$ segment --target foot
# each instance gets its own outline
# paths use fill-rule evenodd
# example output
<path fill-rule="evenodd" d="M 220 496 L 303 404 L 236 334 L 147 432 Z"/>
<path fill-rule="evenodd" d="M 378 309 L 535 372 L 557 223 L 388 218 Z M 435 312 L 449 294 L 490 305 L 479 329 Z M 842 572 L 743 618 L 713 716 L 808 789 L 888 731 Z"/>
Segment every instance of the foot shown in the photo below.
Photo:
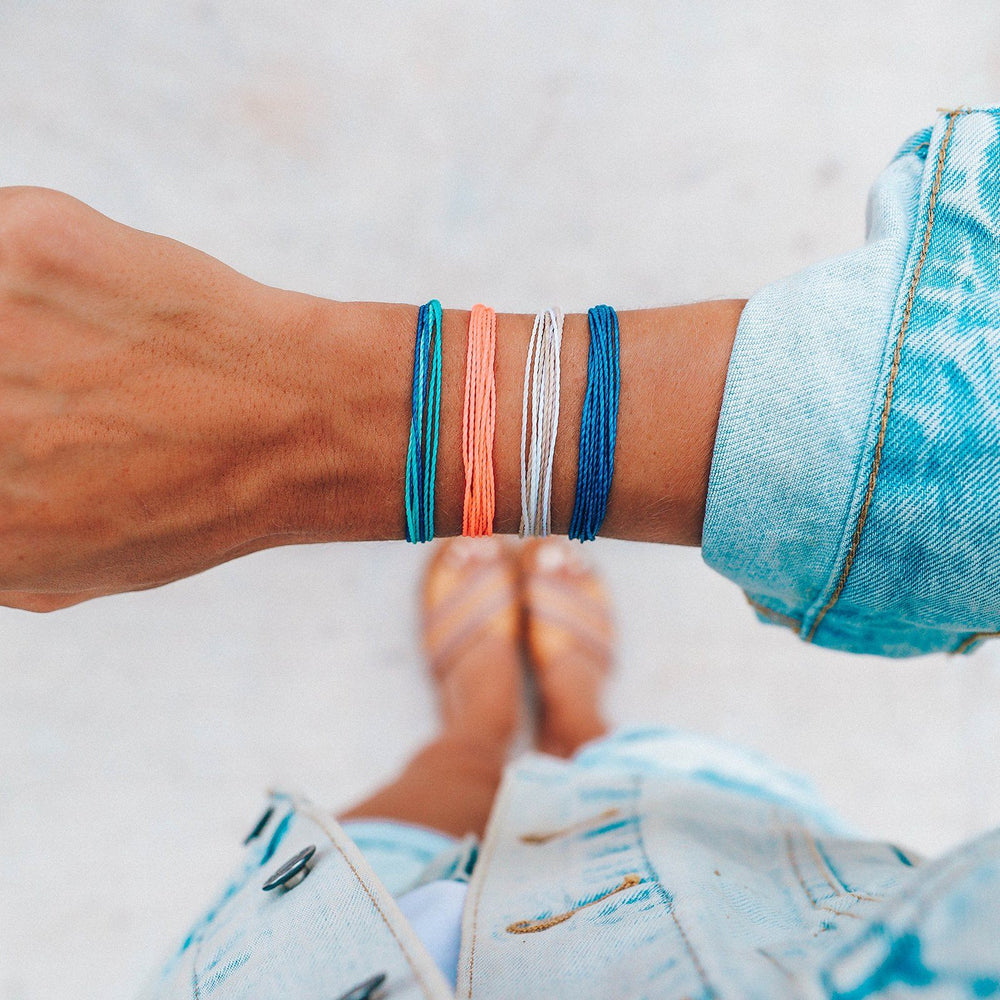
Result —
<path fill-rule="evenodd" d="M 520 561 L 527 652 L 536 679 L 541 705 L 536 745 L 541 751 L 569 758 L 582 744 L 606 734 L 608 727 L 600 708 L 612 663 L 613 628 L 610 600 L 600 578 L 577 555 L 567 540 L 547 538 L 528 542 L 522 549 Z"/>
<path fill-rule="evenodd" d="M 477 538 L 453 538 L 439 544 L 426 572 L 423 587 L 423 636 L 432 675 L 438 687 L 445 732 L 455 737 L 506 747 L 518 728 L 522 695 L 522 672 L 519 643 L 520 613 L 517 585 L 517 566 L 507 548 L 496 536 Z"/>

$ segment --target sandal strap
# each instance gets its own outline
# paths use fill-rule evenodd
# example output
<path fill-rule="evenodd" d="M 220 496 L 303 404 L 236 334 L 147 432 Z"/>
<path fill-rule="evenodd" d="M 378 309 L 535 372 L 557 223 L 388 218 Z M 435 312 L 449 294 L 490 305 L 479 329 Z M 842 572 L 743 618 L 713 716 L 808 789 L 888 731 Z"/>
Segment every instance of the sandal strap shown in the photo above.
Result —
<path fill-rule="evenodd" d="M 527 589 L 528 601 L 532 614 L 536 614 L 542 609 L 570 618 L 577 619 L 586 623 L 605 621 L 609 632 L 613 632 L 613 622 L 611 612 L 606 599 L 593 596 L 577 587 L 557 579 L 535 577 L 530 582 Z"/>
<path fill-rule="evenodd" d="M 501 564 L 487 562 L 479 565 L 459 578 L 448 592 L 433 604 L 424 603 L 425 624 L 447 617 L 459 617 L 463 607 L 471 603 L 476 598 L 476 593 L 484 587 L 497 581 L 506 581 L 512 592 L 513 588 L 509 571 Z"/>
<path fill-rule="evenodd" d="M 599 631 L 577 614 L 570 617 L 557 611 L 545 609 L 536 609 L 532 611 L 532 622 L 551 629 L 557 629 L 565 633 L 574 644 L 581 645 L 589 649 L 601 660 L 610 664 L 614 645 L 612 636 Z"/>
<path fill-rule="evenodd" d="M 457 654 L 490 632 L 489 623 L 501 612 L 510 607 L 510 596 L 498 590 L 492 597 L 478 606 L 474 615 L 464 619 L 462 625 L 451 632 L 445 640 L 432 646 L 427 644 L 429 665 L 436 676 L 440 676 L 444 668 L 444 664 L 457 658 Z"/>
<path fill-rule="evenodd" d="M 487 622 L 517 600 L 510 572 L 504 564 L 485 563 L 456 584 L 453 591 L 432 606 L 425 608 L 424 639 L 432 665 L 439 664 L 473 636 L 482 632 Z"/>

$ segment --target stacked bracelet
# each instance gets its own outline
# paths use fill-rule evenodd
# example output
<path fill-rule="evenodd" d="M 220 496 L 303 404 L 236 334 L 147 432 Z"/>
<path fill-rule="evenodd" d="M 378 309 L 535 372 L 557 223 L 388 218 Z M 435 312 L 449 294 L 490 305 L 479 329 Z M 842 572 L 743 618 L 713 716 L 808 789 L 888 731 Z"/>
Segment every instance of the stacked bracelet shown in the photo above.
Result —
<path fill-rule="evenodd" d="M 435 481 L 438 446 L 442 361 L 441 328 L 442 310 L 436 298 L 419 308 L 414 355 L 411 422 L 406 464 L 405 504 L 407 540 L 411 542 L 430 541 L 434 536 Z"/>
<path fill-rule="evenodd" d="M 586 387 L 580 430 L 577 482 L 568 536 L 582 541 L 595 539 L 605 519 L 613 475 L 620 390 L 619 325 L 616 310 L 604 304 L 588 310 L 589 346 Z M 521 536 L 547 536 L 551 530 L 551 500 L 554 454 L 559 421 L 561 344 L 564 318 L 561 309 L 551 308 L 537 313 L 528 347 L 524 378 L 521 438 Z M 495 513 L 495 483 L 493 457 L 496 416 L 496 313 L 479 303 L 471 309 L 468 332 L 462 438 L 464 475 L 463 536 L 492 535 Z M 412 542 L 428 541 L 434 538 L 435 484 L 440 416 L 442 364 L 442 309 L 437 299 L 420 306 L 415 340 L 410 434 L 406 460 L 405 489 L 406 538 Z"/>
<path fill-rule="evenodd" d="M 594 539 L 604 520 L 613 475 L 620 383 L 619 342 L 619 326 L 616 311 L 605 304 L 590 308 L 588 315 L 590 334 L 587 379 L 580 434 L 577 486 L 568 537 L 585 541 Z"/>
<path fill-rule="evenodd" d="M 564 316 L 560 309 L 554 308 L 537 313 L 528 347 L 524 378 L 520 458 L 521 462 L 521 518 L 519 534 L 523 536 L 547 536 L 551 529 L 551 497 L 553 461 L 559 416 L 560 354 Z M 527 440 L 530 426 L 530 446 Z"/>
<path fill-rule="evenodd" d="M 496 413 L 495 355 L 496 337 L 496 315 L 493 309 L 477 303 L 472 309 L 469 323 L 463 421 L 463 460 L 465 475 L 465 490 L 463 510 L 463 536 L 492 535 L 495 508 L 495 485 L 493 465 L 493 447 Z"/>

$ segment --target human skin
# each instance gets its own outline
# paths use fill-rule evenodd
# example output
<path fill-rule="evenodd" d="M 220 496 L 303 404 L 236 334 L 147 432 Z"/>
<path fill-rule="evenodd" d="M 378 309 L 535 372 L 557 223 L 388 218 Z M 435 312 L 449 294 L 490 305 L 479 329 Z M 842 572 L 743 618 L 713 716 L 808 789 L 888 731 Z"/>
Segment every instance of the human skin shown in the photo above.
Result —
<path fill-rule="evenodd" d="M 335 301 L 262 285 L 183 243 L 121 225 L 67 194 L 40 187 L 0 187 L 0 605 L 46 612 L 104 595 L 159 586 L 256 550 L 284 544 L 405 537 L 404 466 L 411 406 L 412 355 L 418 305 Z M 614 479 L 603 536 L 699 545 L 713 444 L 733 337 L 745 299 L 732 299 L 619 312 L 622 382 Z M 517 532 L 520 514 L 519 455 L 524 362 L 534 314 L 500 314 L 497 319 L 496 531 Z M 468 309 L 443 310 L 443 375 L 436 517 L 437 535 L 460 534 L 464 488 L 460 435 Z M 565 316 L 559 429 L 553 475 L 552 530 L 566 532 L 572 508 L 588 346 L 587 315 Z"/>
<path fill-rule="evenodd" d="M 583 745 L 604 736 L 609 728 L 601 705 L 611 670 L 614 641 L 610 603 L 597 575 L 579 557 L 577 546 L 553 537 L 512 549 L 468 539 L 451 539 L 429 563 L 421 590 L 435 593 L 433 607 L 449 609 L 443 620 L 433 612 L 423 614 L 424 648 L 429 654 L 429 672 L 439 693 L 440 723 L 437 734 L 410 759 L 398 775 L 341 815 L 339 819 L 388 818 L 428 827 L 459 837 L 471 832 L 482 838 L 525 709 L 524 666 L 534 675 L 534 745 L 542 752 L 569 760 Z M 565 616 L 565 605 L 588 609 L 589 621 L 581 622 L 578 615 Z M 513 569 L 513 583 L 503 602 L 489 603 L 507 590 L 502 582 Z M 496 583 L 483 589 L 483 572 Z M 457 550 L 459 559 L 441 559 Z M 439 641 L 449 653 L 441 657 Z M 466 639 L 451 645 L 456 635 Z"/>

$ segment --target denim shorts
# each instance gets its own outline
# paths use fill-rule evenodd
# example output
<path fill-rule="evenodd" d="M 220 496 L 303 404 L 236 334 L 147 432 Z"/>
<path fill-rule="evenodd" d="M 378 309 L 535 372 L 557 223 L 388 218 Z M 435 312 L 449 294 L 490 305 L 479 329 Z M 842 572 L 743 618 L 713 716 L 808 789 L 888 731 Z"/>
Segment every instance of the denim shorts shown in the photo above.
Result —
<path fill-rule="evenodd" d="M 478 856 L 467 853 L 463 874 L 472 873 L 461 911 L 450 913 L 454 980 L 443 975 L 403 905 L 412 884 L 443 879 L 460 854 L 451 838 L 402 824 L 364 821 L 345 831 L 324 810 L 297 796 L 275 794 L 229 878 L 142 995 L 145 1000 L 272 1000 L 352 997 L 357 986 L 383 976 L 386 998 L 441 1000 L 457 995 L 482 1000 L 680 996 L 844 1000 L 850 997 L 980 997 L 1000 994 L 1000 952 L 995 929 L 995 903 L 1000 886 L 1000 833 L 987 834 L 931 862 L 898 845 L 847 834 L 806 782 L 752 753 L 680 730 L 629 729 L 587 746 L 571 761 L 530 753 L 508 766 Z M 304 851 L 312 852 L 309 876 L 288 890 L 260 891 Z"/>
<path fill-rule="evenodd" d="M 448 984 L 455 988 L 461 942 L 462 913 L 468 884 L 478 853 L 478 838 L 472 835 L 458 839 L 425 827 L 389 819 L 348 820 L 342 824 L 345 832 L 360 850 L 374 873 L 396 901 Z"/>
<path fill-rule="evenodd" d="M 573 758 L 574 766 L 582 770 L 611 769 L 630 774 L 643 771 L 672 775 L 679 780 L 728 789 L 793 810 L 809 818 L 817 827 L 844 837 L 855 832 L 824 803 L 812 782 L 795 772 L 788 771 L 762 755 L 732 743 L 680 729 L 659 726 L 625 728 L 583 746 Z M 342 822 L 343 830 L 349 835 L 394 898 L 436 879 L 468 880 L 474 867 L 479 842 L 473 835 L 459 839 L 427 827 L 389 819 L 355 819 Z"/>
<path fill-rule="evenodd" d="M 438 831 L 412 824 L 386 819 L 346 820 L 341 826 L 362 852 L 375 873 L 393 896 L 398 897 L 434 877 L 449 877 L 438 874 L 460 853 L 463 842 Z"/>

